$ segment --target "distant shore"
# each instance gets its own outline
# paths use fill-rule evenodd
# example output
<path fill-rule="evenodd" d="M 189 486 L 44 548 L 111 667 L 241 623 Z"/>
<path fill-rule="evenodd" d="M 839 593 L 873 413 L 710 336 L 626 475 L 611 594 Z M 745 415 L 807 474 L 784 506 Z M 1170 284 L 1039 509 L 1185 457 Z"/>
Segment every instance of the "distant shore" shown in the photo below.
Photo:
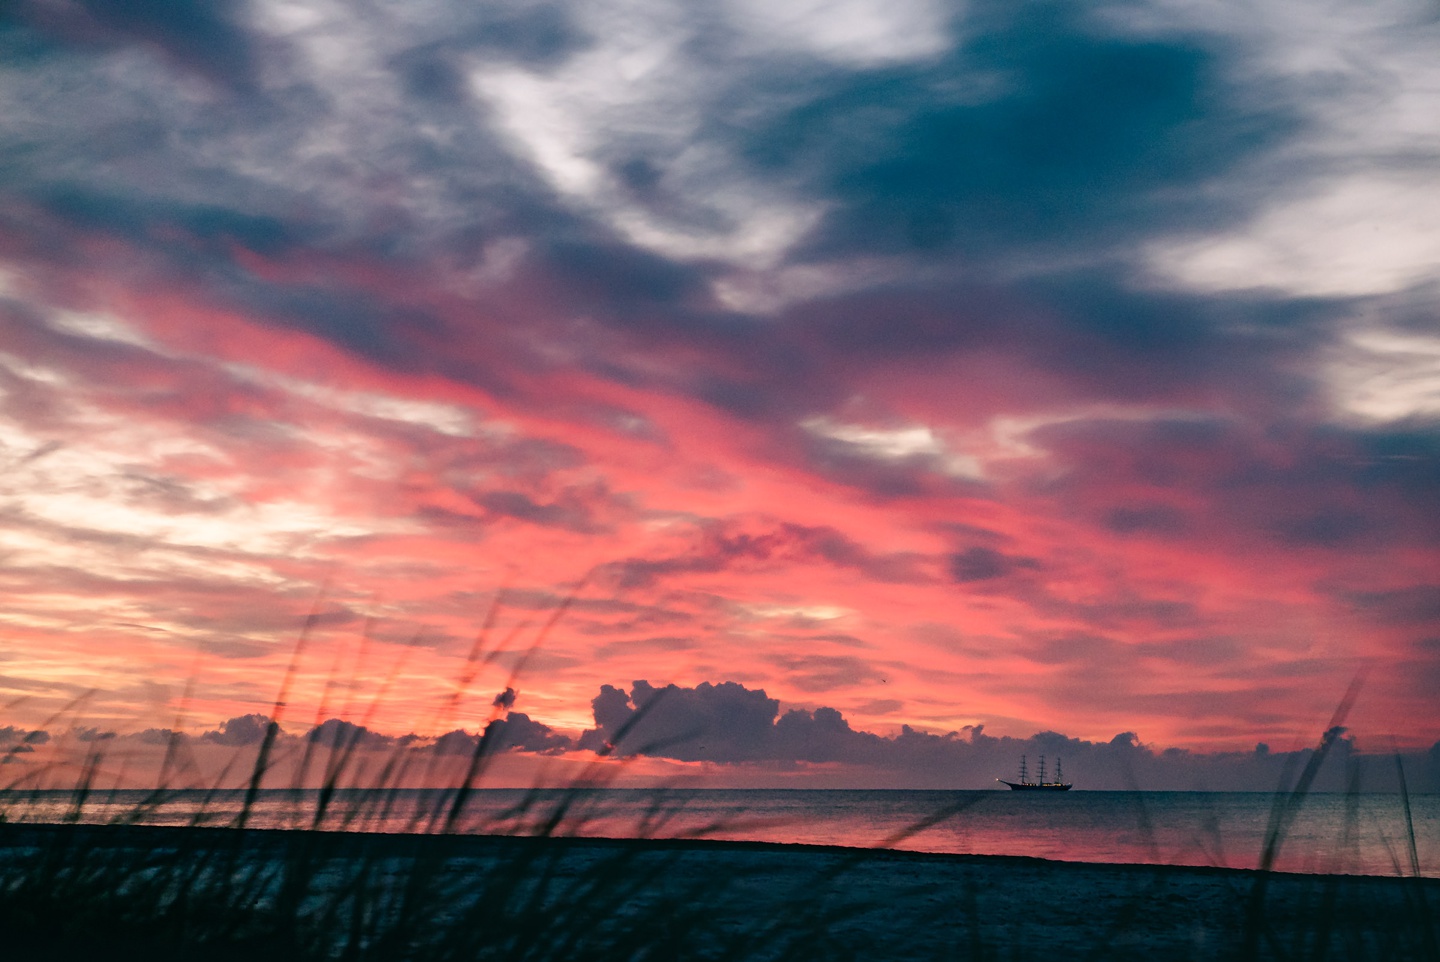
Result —
<path fill-rule="evenodd" d="M 712 930 L 755 940 L 757 958 L 784 937 L 788 926 L 809 926 L 811 940 L 833 944 L 840 957 L 872 959 L 1095 957 L 1109 959 L 1283 957 L 1277 947 L 1332 942 L 1331 957 L 1426 958 L 1436 936 L 1431 908 L 1440 909 L 1440 879 L 1265 874 L 1253 870 L 1059 862 L 1027 857 L 953 855 L 746 842 L 397 835 L 165 827 L 7 824 L 0 827 L 0 872 L 10 873 L 27 860 L 83 858 L 123 872 L 125 864 L 150 865 L 171 856 L 194 860 L 229 851 L 255 864 L 282 867 L 287 860 L 306 859 L 319 882 L 362 862 L 398 877 L 422 863 L 463 889 L 518 864 L 544 868 L 555 899 L 608 887 L 625 892 L 611 912 L 648 926 L 681 906 Z"/>

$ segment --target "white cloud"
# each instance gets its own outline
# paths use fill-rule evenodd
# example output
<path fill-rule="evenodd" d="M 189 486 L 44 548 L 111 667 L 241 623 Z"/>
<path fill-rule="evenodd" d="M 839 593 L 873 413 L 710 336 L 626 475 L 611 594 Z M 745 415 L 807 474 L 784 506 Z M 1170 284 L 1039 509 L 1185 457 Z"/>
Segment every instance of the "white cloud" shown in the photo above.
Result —
<path fill-rule="evenodd" d="M 477 61 L 469 74 L 473 91 L 490 106 L 496 124 L 518 154 L 533 164 L 559 194 L 636 245 L 679 259 L 718 259 L 761 269 L 775 262 L 824 213 L 821 204 L 797 201 L 780 185 L 769 184 L 748 174 L 726 148 L 701 136 L 705 102 L 734 78 L 693 57 L 688 47 L 700 28 L 680 5 L 652 0 L 598 0 L 581 8 L 594 45 L 544 72 Z M 635 160 L 648 166 L 653 181 L 648 197 L 627 185 L 617 169 Z"/>
<path fill-rule="evenodd" d="M 350 390 L 267 371 L 253 365 L 223 364 L 223 369 L 235 379 L 281 391 L 336 411 L 414 425 L 455 437 L 499 436 L 509 433 L 509 428 L 497 423 L 486 424 L 482 432 L 473 411 L 462 406 L 404 398 L 377 392 Z"/>
<path fill-rule="evenodd" d="M 743 603 L 737 602 L 731 607 L 743 617 L 766 620 L 779 619 L 800 619 L 808 621 L 831 621 L 856 614 L 853 609 L 824 604 L 791 604 Z"/>
<path fill-rule="evenodd" d="M 978 479 L 983 476 L 980 464 L 974 457 L 952 451 L 930 427 L 920 425 L 898 428 L 876 428 L 834 421 L 824 417 L 813 417 L 802 422 L 801 427 L 810 434 L 844 445 L 846 449 L 857 456 L 873 460 L 901 462 L 919 459 L 934 461 L 945 473 L 955 477 Z"/>
<path fill-rule="evenodd" d="M 21 293 L 20 276 L 18 271 L 0 262 L 0 297 L 19 296 Z"/>
<path fill-rule="evenodd" d="M 64 386 L 69 379 L 64 373 L 53 367 L 6 352 L 0 352 L 0 365 L 6 368 L 17 377 L 54 387 Z M 5 391 L 4 386 L 0 384 L 0 391 Z"/>
<path fill-rule="evenodd" d="M 346 467 L 358 457 L 353 443 L 323 463 L 297 470 L 292 498 L 248 499 L 246 490 L 256 479 L 236 469 L 234 455 L 200 433 L 178 429 L 174 421 L 137 419 L 85 394 L 89 386 L 53 366 L 0 357 L 14 375 L 57 392 L 52 421 L 43 432 L 0 413 L 0 452 L 6 469 L 0 473 L 0 507 L 10 520 L 10 529 L 0 532 L 0 545 L 13 564 L 71 566 L 94 570 L 104 556 L 116 577 L 158 564 L 173 576 L 178 555 L 196 549 L 262 557 L 296 556 L 329 539 L 409 529 L 409 522 L 370 518 L 361 521 L 333 510 L 330 492 L 349 484 Z M 416 418 L 433 427 L 435 407 L 358 394 L 340 399 L 381 416 Z M 316 449 L 324 449 L 328 437 L 293 425 L 274 424 Z M 123 328 L 90 319 L 75 327 L 108 336 Z M 71 531 L 94 543 L 72 546 L 60 533 Z M 166 465 L 188 465 L 188 476 L 178 477 Z M 160 564 L 154 552 L 166 552 L 169 560 Z"/>
<path fill-rule="evenodd" d="M 896 261 L 887 261 L 876 258 L 857 258 L 838 263 L 789 265 L 772 270 L 736 270 L 716 280 L 713 289 L 716 299 L 729 309 L 770 315 L 790 305 L 825 297 L 833 297 L 872 286 L 901 274 L 906 267 Z"/>
<path fill-rule="evenodd" d="M 56 309 L 49 314 L 47 321 L 50 327 L 61 332 L 77 336 L 142 348 L 152 353 L 164 353 L 163 349 L 154 341 L 136 328 L 110 313 L 71 311 Z"/>
<path fill-rule="evenodd" d="M 480 426 L 473 410 L 457 405 L 426 401 L 369 391 L 348 390 L 271 371 L 250 364 L 218 363 L 217 367 L 235 381 L 277 390 L 339 412 L 415 425 L 454 437 L 498 436 L 509 432 L 506 426 L 493 422 Z M 208 359 L 195 355 L 177 355 L 120 318 L 106 313 L 53 309 L 47 315 L 47 326 L 69 335 L 141 348 L 158 356 L 186 359 L 198 364 L 209 365 Z M 0 362 L 19 374 L 33 380 L 58 386 L 67 384 L 67 376 L 57 369 L 0 353 Z"/>
<path fill-rule="evenodd" d="M 950 44 L 947 28 L 953 7 L 928 0 L 788 0 L 778 3 L 771 0 L 732 0 L 731 16 L 750 36 L 750 41 L 758 46 L 802 51 L 843 64 L 864 67 L 887 63 L 920 60 L 942 53 Z"/>
<path fill-rule="evenodd" d="M 1351 418 L 1372 422 L 1395 421 L 1413 417 L 1440 418 L 1440 335 L 1405 332 L 1376 327 L 1369 327 L 1350 332 L 1325 371 L 1338 412 Z"/>
<path fill-rule="evenodd" d="M 1029 436 L 1036 431 L 1051 426 L 1092 422 L 1210 421 L 1215 415 L 1205 411 L 1137 405 L 1111 404 L 1093 404 L 1068 409 L 1041 411 L 1020 415 L 1000 415 L 990 420 L 988 428 L 993 450 L 988 454 L 995 459 L 1046 457 L 1046 450 L 1033 444 Z"/>
<path fill-rule="evenodd" d="M 1335 2 L 1301 6 L 1287 3 L 1243 4 L 1225 1 L 1170 3 L 1162 1 L 1138 10 L 1126 6 L 1126 17 L 1111 16 L 1112 25 L 1151 31 L 1172 31 L 1186 26 L 1222 35 L 1239 57 L 1229 63 L 1232 94 L 1251 99 L 1240 106 L 1295 118 L 1296 131 L 1280 150 L 1204 188 L 1222 202 L 1253 194 L 1259 201 L 1249 222 L 1205 236 L 1184 235 L 1163 239 L 1143 252 L 1153 283 L 1210 291 L 1264 288 L 1300 296 L 1351 296 L 1393 292 L 1440 276 L 1440 57 L 1440 25 L 1427 5 L 1414 0 L 1385 0 L 1363 5 Z"/>
<path fill-rule="evenodd" d="M 598 147 L 593 138 L 600 132 L 584 120 L 587 106 L 565 89 L 562 81 L 516 68 L 481 67 L 472 76 L 476 91 L 495 107 L 499 126 L 562 193 L 587 197 L 597 192 L 605 183 L 604 171 L 586 155 Z M 614 82 L 615 78 L 593 76 L 592 81 L 602 85 Z M 573 69 L 567 73 L 581 73 Z"/>
<path fill-rule="evenodd" d="M 174 436 L 172 425 L 140 423 L 78 404 L 71 423 L 85 423 L 84 438 L 11 467 L 0 481 L 0 501 L 13 516 L 36 524 L 147 543 L 160 547 L 214 549 L 261 556 L 292 554 L 304 543 L 331 538 L 369 534 L 385 526 L 383 521 L 367 520 L 363 525 L 320 508 L 324 498 L 278 500 L 250 503 L 234 494 L 244 483 L 188 479 L 169 492 L 181 499 L 173 505 L 165 497 L 147 498 L 146 473 L 176 458 L 226 463 L 226 455 L 194 439 Z M 4 424 L 0 435 L 6 448 L 22 451 L 41 450 L 43 439 L 28 436 L 18 425 Z"/>
<path fill-rule="evenodd" d="M 1355 175 L 1324 185 L 1317 194 L 1276 204 L 1238 232 L 1197 239 L 1162 242 L 1149 251 L 1150 264 L 1160 275 L 1187 287 L 1210 291 L 1266 288 L 1304 296 L 1356 296 L 1397 291 L 1440 276 L 1440 176 L 1389 176 Z"/>

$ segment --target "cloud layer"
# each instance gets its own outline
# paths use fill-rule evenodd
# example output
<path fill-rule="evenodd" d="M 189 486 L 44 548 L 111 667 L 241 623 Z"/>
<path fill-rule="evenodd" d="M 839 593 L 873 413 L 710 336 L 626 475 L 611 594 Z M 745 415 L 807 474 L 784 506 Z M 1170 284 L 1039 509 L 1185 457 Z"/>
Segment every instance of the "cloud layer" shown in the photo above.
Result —
<path fill-rule="evenodd" d="M 235 719 L 267 712 L 297 648 L 294 705 L 426 737 L 503 722 L 507 742 L 529 751 L 562 750 L 554 731 L 612 734 L 657 691 L 674 691 L 635 730 L 702 708 L 754 723 L 671 760 L 855 762 L 978 726 L 1002 739 L 1054 730 L 1099 746 L 1121 731 L 1196 752 L 1306 742 L 1359 671 L 1369 671 L 1351 728 L 1420 750 L 1439 738 L 1440 358 L 1435 20 L 1409 0 L 1299 17 L 1283 4 L 830 2 L 771 5 L 735 0 L 704 11 L 654 0 L 354 8 L 326 2 L 129 3 L 23 0 L 0 14 L 0 624 L 0 692 L 29 729 L 70 711 L 107 730 L 171 729 L 185 711 Z M 495 718 L 456 692 L 514 684 L 528 713 Z"/>
<path fill-rule="evenodd" d="M 388 734 L 332 717 L 296 735 L 261 714 L 234 717 L 197 736 L 168 728 L 123 733 L 80 726 L 55 733 L 0 728 L 5 764 L 41 769 L 35 777 L 54 779 L 69 769 L 107 759 L 106 774 L 127 785 L 153 786 L 155 779 L 199 787 L 246 785 L 264 750 L 269 785 L 453 787 L 458 784 L 588 786 L 596 784 L 770 787 L 822 786 L 852 788 L 1000 789 L 1001 780 L 1062 780 L 1084 790 L 1288 791 L 1302 770 L 1314 765 L 1310 791 L 1398 791 L 1401 766 L 1408 791 L 1440 789 L 1440 742 L 1414 753 L 1363 751 L 1344 725 L 1334 725 L 1308 746 L 1273 749 L 1262 741 L 1246 751 L 1196 753 L 1144 744 L 1133 731 L 1095 742 L 1045 730 L 1024 738 L 989 735 L 982 724 L 938 735 L 904 726 L 892 736 L 857 730 L 834 708 L 784 710 L 764 691 L 732 682 L 659 688 L 640 679 L 628 691 L 605 685 L 592 701 L 593 727 L 572 736 L 508 709 L 475 732 L 457 728 L 435 738 Z"/>

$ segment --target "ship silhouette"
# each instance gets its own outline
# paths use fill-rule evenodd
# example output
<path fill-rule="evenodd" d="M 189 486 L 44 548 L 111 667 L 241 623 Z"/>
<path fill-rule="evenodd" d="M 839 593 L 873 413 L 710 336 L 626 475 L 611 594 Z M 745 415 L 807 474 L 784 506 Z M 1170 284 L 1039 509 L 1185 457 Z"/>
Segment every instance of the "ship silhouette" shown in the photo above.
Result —
<path fill-rule="evenodd" d="M 1037 781 L 1029 781 L 1026 756 L 1022 755 L 1020 766 L 1020 776 L 1018 782 L 1012 782 L 997 778 L 996 781 L 1006 785 L 1013 790 L 1054 791 L 1069 791 L 1072 787 L 1072 783 L 1063 782 L 1063 771 L 1061 761 L 1057 756 L 1055 781 L 1046 781 L 1045 755 L 1041 754 L 1039 768 L 1039 776 Z"/>

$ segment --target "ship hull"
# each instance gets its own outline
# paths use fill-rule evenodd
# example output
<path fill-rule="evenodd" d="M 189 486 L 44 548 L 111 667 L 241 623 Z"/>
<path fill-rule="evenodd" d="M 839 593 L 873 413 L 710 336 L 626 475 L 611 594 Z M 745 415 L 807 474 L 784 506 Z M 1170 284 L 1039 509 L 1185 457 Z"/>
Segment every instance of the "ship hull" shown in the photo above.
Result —
<path fill-rule="evenodd" d="M 1032 791 L 1067 791 L 1071 789 L 1072 785 L 1068 783 L 1045 783 L 1041 784 L 1033 783 L 1013 783 L 1002 780 L 998 780 L 1013 790 Z"/>

